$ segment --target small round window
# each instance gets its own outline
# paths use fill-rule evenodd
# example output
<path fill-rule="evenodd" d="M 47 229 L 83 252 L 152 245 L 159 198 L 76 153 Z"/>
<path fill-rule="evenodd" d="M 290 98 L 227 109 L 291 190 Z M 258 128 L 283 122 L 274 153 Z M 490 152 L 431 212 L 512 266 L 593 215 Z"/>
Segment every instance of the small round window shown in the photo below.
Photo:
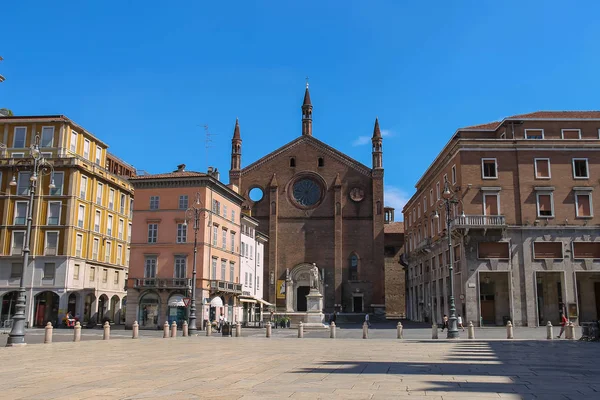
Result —
<path fill-rule="evenodd" d="M 257 202 L 261 200 L 262 200 L 264 194 L 262 189 L 258 187 L 253 187 L 255 188 L 250 189 L 249 193 L 249 197 L 253 202 Z"/>

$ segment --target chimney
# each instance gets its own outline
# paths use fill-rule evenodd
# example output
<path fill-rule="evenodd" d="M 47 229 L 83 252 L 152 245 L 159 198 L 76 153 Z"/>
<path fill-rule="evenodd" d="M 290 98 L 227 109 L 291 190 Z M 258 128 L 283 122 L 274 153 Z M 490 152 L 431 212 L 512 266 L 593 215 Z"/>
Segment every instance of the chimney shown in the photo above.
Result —
<path fill-rule="evenodd" d="M 185 169 L 186 165 L 184 164 L 180 164 L 177 166 L 177 170 L 173 172 L 185 172 Z"/>
<path fill-rule="evenodd" d="M 213 167 L 211 166 L 209 166 L 207 172 L 208 175 L 212 175 L 213 171 Z"/>

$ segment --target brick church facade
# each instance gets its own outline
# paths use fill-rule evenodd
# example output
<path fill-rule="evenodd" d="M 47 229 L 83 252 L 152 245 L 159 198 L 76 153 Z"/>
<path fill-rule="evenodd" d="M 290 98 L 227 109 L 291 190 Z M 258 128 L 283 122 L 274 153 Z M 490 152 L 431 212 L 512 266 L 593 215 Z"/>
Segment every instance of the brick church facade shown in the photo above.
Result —
<path fill-rule="evenodd" d="M 372 139 L 372 168 L 366 166 L 315 138 L 312 131 L 312 105 L 307 84 L 302 107 L 302 133 L 299 137 L 241 169 L 242 140 L 237 120 L 232 142 L 231 168 L 229 173 L 230 183 L 245 199 L 243 208 L 260 222 L 257 230 L 269 235 L 269 241 L 265 248 L 265 264 L 263 280 L 264 298 L 277 305 L 278 311 L 297 312 L 306 311 L 306 295 L 309 289 L 309 269 L 315 262 L 323 278 L 324 312 L 383 312 L 385 308 L 384 277 L 384 194 L 381 132 L 376 119 Z M 285 278 L 293 280 L 286 294 Z M 286 302 L 286 296 L 293 296 L 292 300 Z"/>

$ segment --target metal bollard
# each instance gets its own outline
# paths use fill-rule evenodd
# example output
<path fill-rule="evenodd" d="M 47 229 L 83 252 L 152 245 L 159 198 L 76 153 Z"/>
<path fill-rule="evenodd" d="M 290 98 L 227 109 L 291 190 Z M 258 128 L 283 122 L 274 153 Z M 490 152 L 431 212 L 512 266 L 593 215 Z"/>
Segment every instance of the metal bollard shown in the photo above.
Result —
<path fill-rule="evenodd" d="M 76 322 L 74 329 L 74 337 L 73 341 L 75 342 L 79 342 L 81 339 L 81 326 L 80 322 Z"/>
<path fill-rule="evenodd" d="M 132 339 L 138 339 L 139 335 L 139 325 L 137 321 L 134 321 L 133 325 L 132 326 Z"/>
<path fill-rule="evenodd" d="M 241 333 L 242 329 L 241 324 L 239 321 L 236 324 L 236 329 L 235 333 L 236 332 L 235 336 L 237 337 L 241 337 Z"/>
<path fill-rule="evenodd" d="M 184 337 L 188 337 L 188 325 L 187 321 L 184 321 L 182 327 L 182 336 Z"/>
<path fill-rule="evenodd" d="M 575 329 L 573 322 L 569 322 L 566 328 L 566 339 L 573 340 L 575 335 L 574 332 L 574 327 Z"/>
<path fill-rule="evenodd" d="M 438 339 L 438 326 L 436 324 L 432 324 L 432 339 Z"/>
<path fill-rule="evenodd" d="M 472 321 L 470 321 L 468 327 L 468 339 L 474 339 L 475 337 L 474 330 L 474 326 Z"/>
<path fill-rule="evenodd" d="M 507 339 L 514 339 L 513 330 L 513 326 L 510 320 L 509 322 L 508 320 L 507 325 Z"/>
<path fill-rule="evenodd" d="M 335 339 L 336 337 L 336 326 L 335 322 L 332 321 L 330 325 L 330 338 Z"/>
<path fill-rule="evenodd" d="M 47 344 L 52 343 L 53 327 L 51 323 L 52 322 L 47 322 L 47 324 L 45 328 L 45 332 L 44 343 Z"/>
<path fill-rule="evenodd" d="M 301 320 L 298 326 L 298 338 L 303 338 L 304 336 L 304 332 L 303 323 Z"/>
<path fill-rule="evenodd" d="M 368 339 L 368 326 L 367 322 L 364 322 L 363 325 L 363 339 Z"/>
<path fill-rule="evenodd" d="M 104 329 L 103 336 L 103 340 L 109 340 L 110 338 L 110 325 L 108 321 L 106 321 L 103 326 L 103 331 Z"/>
<path fill-rule="evenodd" d="M 212 334 L 212 325 L 209 321 L 206 327 L 206 336 L 211 336 Z"/>
<path fill-rule="evenodd" d="M 553 340 L 553 327 L 551 321 L 548 321 L 546 326 L 547 334 L 547 340 Z"/>
<path fill-rule="evenodd" d="M 397 327 L 397 338 L 399 339 L 403 339 L 403 327 L 401 323 L 402 322 L 398 322 Z"/>
<path fill-rule="evenodd" d="M 169 326 L 168 321 L 165 321 L 163 325 L 163 338 L 169 338 L 170 334 L 169 333 Z"/>
<path fill-rule="evenodd" d="M 269 338 L 271 337 L 272 329 L 271 323 L 268 323 L 266 327 L 266 337 Z"/>
<path fill-rule="evenodd" d="M 177 334 L 177 324 L 174 320 L 171 326 L 171 336 L 172 338 L 176 338 Z"/>

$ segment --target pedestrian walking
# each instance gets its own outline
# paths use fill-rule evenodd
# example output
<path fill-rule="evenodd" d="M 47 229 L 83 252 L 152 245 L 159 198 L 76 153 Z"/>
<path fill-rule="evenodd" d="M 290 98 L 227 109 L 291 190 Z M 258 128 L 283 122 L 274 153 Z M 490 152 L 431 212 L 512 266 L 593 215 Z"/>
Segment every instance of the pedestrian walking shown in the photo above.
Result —
<path fill-rule="evenodd" d="M 370 320 L 369 313 L 366 313 L 365 316 L 365 322 L 366 322 L 368 327 L 371 327 L 370 322 Z"/>
<path fill-rule="evenodd" d="M 223 325 L 224 323 L 224 316 L 222 312 L 219 317 L 218 328 L 217 332 L 218 331 L 220 334 Z"/>
<path fill-rule="evenodd" d="M 442 324 L 442 331 L 443 333 L 444 329 L 448 329 L 448 316 L 444 314 Z"/>
<path fill-rule="evenodd" d="M 564 332 L 565 332 L 565 328 L 568 322 L 568 321 L 565 315 L 564 316 L 564 312 L 561 312 L 561 324 L 560 322 L 561 328 L 559 333 L 560 334 L 556 337 L 560 339 Z"/>
<path fill-rule="evenodd" d="M 460 327 L 464 332 L 464 328 L 462 318 L 459 314 L 457 318 L 457 323 L 458 327 Z"/>

